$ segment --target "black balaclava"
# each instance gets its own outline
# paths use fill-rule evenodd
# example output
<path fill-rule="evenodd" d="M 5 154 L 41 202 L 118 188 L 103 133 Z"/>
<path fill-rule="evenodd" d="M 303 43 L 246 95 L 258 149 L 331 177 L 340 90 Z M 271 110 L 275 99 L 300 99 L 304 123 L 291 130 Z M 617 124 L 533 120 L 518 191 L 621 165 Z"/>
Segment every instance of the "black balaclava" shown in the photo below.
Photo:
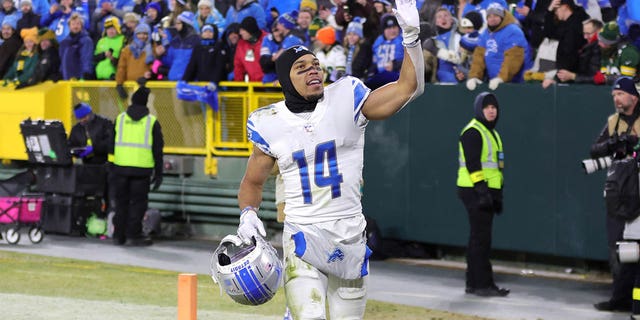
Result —
<path fill-rule="evenodd" d="M 290 78 L 290 71 L 294 62 L 304 55 L 310 54 L 316 56 L 313 52 L 309 51 L 306 47 L 299 45 L 290 48 L 286 50 L 280 55 L 276 61 L 276 73 L 285 97 L 285 104 L 290 111 L 294 113 L 307 112 L 315 110 L 317 102 L 321 97 L 316 100 L 312 101 L 307 100 L 300 95 L 294 87 Z"/>
<path fill-rule="evenodd" d="M 475 119 L 479 121 L 489 129 L 494 129 L 496 125 L 499 118 L 500 111 L 498 102 L 496 97 L 493 93 L 487 92 L 481 92 L 476 98 L 474 103 L 474 107 Z M 484 117 L 483 110 L 487 105 L 494 105 L 497 110 L 497 115 L 494 121 L 490 122 Z"/>

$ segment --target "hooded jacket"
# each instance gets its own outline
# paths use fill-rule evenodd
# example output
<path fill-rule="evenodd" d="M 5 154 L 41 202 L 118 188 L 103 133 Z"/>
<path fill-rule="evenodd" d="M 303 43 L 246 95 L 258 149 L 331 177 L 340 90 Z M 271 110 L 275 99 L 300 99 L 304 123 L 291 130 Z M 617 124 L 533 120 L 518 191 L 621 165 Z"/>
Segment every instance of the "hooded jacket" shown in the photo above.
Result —
<path fill-rule="evenodd" d="M 162 63 L 170 67 L 168 75 L 168 80 L 173 81 L 177 81 L 181 80 L 187 67 L 193 51 L 200 41 L 199 37 L 191 25 L 183 24 L 183 30 L 177 33 L 175 37 L 172 38 L 166 54 L 162 59 Z"/>
<path fill-rule="evenodd" d="M 474 118 L 485 126 L 492 134 L 499 119 L 500 109 L 499 104 L 492 93 L 485 92 L 479 95 L 474 102 Z M 460 143 L 462 144 L 468 172 L 474 172 L 482 170 L 481 160 L 481 154 L 483 143 L 482 134 L 477 130 L 472 128 L 472 129 L 467 130 L 460 136 Z M 490 101 L 485 101 L 485 99 L 491 99 L 491 96 L 495 100 L 493 104 L 497 107 L 497 116 L 495 121 L 489 122 L 485 118 L 482 110 L 484 105 Z"/>
<path fill-rule="evenodd" d="M 161 126 L 158 120 L 156 120 L 152 129 L 153 140 L 152 151 L 155 165 L 155 169 L 147 168 L 130 167 L 114 165 L 113 168 L 113 172 L 120 175 L 131 176 L 143 176 L 162 175 L 163 171 L 163 153 L 164 141 Z M 146 105 L 133 104 L 128 107 L 126 112 L 128 116 L 137 121 L 149 114 L 149 110 Z M 111 153 L 115 148 L 115 134 L 111 146 Z M 116 129 L 114 123 L 114 133 Z"/>
<path fill-rule="evenodd" d="M 492 31 L 488 28 L 481 33 L 478 45 L 474 50 L 472 66 L 469 72 L 469 78 L 485 79 L 485 74 L 488 79 L 499 77 L 505 82 L 523 82 L 523 69 L 529 46 L 523 32 L 510 12 L 505 12 L 505 16 L 496 29 Z"/>
<path fill-rule="evenodd" d="M 63 77 L 63 79 L 68 80 L 72 78 L 80 79 L 85 74 L 94 74 L 93 61 L 93 51 L 94 45 L 92 40 L 86 31 L 84 30 L 76 34 L 70 33 L 68 37 L 60 43 L 60 48 L 61 70 Z"/>

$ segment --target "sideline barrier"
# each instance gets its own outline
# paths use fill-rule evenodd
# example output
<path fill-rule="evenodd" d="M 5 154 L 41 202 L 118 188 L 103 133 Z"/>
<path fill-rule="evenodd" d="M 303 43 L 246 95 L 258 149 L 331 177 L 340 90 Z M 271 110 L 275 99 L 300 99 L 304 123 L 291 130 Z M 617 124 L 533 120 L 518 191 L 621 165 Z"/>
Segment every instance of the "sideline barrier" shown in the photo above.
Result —
<path fill-rule="evenodd" d="M 272 84 L 233 82 L 221 82 L 218 87 L 219 110 L 215 112 L 207 105 L 196 102 L 188 102 L 177 99 L 175 92 L 175 82 L 161 81 L 149 81 L 147 85 L 151 90 L 148 105 L 151 113 L 157 116 L 162 126 L 165 140 L 165 154 L 206 156 L 204 170 L 207 175 L 217 175 L 217 162 L 214 157 L 223 156 L 248 157 L 253 147 L 247 138 L 245 123 L 248 114 L 259 107 L 284 99 L 280 87 Z M 27 157 L 18 124 L 26 118 L 39 119 L 57 119 L 63 122 L 68 133 L 75 122 L 72 112 L 72 106 L 80 102 L 85 102 L 91 105 L 95 112 L 108 118 L 113 119 L 130 105 L 130 99 L 121 99 L 115 91 L 115 81 L 60 81 L 56 83 L 49 82 L 18 90 L 8 87 L 0 88 L 0 116 L 3 120 L 3 124 L 0 128 L 0 159 L 9 160 L 26 160 Z M 137 83 L 129 81 L 123 84 L 130 97 L 137 88 Z M 199 86 L 207 83 L 194 83 Z"/>

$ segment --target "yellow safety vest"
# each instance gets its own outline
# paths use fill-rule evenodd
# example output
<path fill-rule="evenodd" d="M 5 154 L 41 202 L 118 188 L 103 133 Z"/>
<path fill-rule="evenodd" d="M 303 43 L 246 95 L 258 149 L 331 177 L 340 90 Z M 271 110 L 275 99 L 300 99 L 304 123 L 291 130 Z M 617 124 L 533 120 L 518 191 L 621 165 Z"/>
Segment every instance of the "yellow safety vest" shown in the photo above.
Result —
<path fill-rule="evenodd" d="M 483 180 L 487 182 L 489 188 L 497 189 L 501 189 L 503 185 L 503 179 L 502 170 L 504 166 L 504 160 L 502 157 L 502 142 L 497 130 L 492 130 L 495 136 L 479 121 L 474 119 L 462 130 L 461 135 L 469 129 L 474 128 L 481 134 L 483 142 L 481 154 L 481 159 L 482 170 L 477 171 L 470 174 L 467 170 L 463 146 L 459 141 L 459 166 L 457 182 L 457 186 L 462 187 L 473 187 L 474 183 Z"/>
<path fill-rule="evenodd" d="M 134 120 L 124 112 L 119 115 L 116 119 L 115 131 L 114 164 L 120 166 L 125 166 L 143 168 L 154 168 L 155 163 L 152 150 L 153 140 L 152 130 L 157 118 L 152 115 L 148 115 L 137 121 Z"/>

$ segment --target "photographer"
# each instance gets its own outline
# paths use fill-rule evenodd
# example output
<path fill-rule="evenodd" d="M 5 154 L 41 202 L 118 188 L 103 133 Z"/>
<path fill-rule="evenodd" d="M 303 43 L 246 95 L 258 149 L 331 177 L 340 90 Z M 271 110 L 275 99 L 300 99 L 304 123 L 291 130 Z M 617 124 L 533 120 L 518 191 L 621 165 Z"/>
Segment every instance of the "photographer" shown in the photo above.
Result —
<path fill-rule="evenodd" d="M 591 147 L 591 157 L 595 159 L 602 157 L 611 156 L 614 162 L 623 160 L 632 156 L 634 149 L 638 142 L 638 134 L 640 130 L 640 110 L 638 106 L 639 94 L 632 79 L 627 77 L 621 77 L 613 84 L 612 95 L 616 112 L 609 117 L 606 125 L 597 140 Z M 617 259 L 616 242 L 623 240 L 623 233 L 625 225 L 625 219 L 611 210 L 609 201 L 607 201 L 607 238 L 610 255 L 609 261 L 613 279 L 613 288 L 612 295 L 609 300 L 594 304 L 595 308 L 602 311 L 629 311 L 631 307 L 635 265 L 627 264 L 620 264 Z M 615 170 L 609 169 L 608 176 L 613 176 Z"/>

